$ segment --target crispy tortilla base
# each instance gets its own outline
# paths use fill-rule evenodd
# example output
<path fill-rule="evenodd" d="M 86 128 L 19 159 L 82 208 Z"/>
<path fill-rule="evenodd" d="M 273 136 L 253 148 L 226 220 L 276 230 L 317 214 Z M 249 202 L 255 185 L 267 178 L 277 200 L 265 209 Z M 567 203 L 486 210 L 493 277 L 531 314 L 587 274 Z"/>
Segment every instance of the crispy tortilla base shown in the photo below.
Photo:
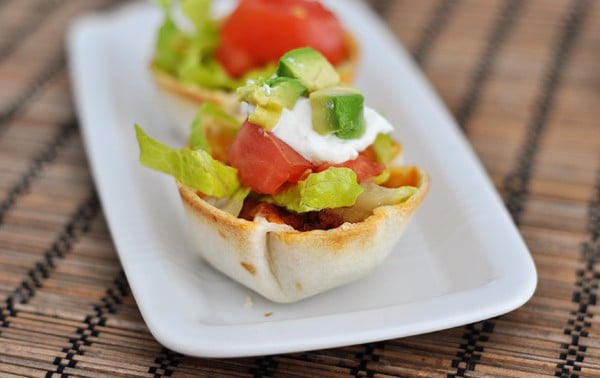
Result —
<path fill-rule="evenodd" d="M 191 84 L 182 83 L 172 76 L 162 71 L 152 62 L 150 66 L 150 71 L 159 90 L 159 95 L 166 113 L 175 132 L 182 139 L 189 137 L 190 125 L 196 114 L 200 104 L 207 101 L 218 104 L 231 114 L 240 115 L 240 105 L 235 92 L 219 89 L 210 89 Z M 345 33 L 345 39 L 349 58 L 336 67 L 343 83 L 353 83 L 359 56 L 358 45 L 350 33 Z"/>
<path fill-rule="evenodd" d="M 302 232 L 285 225 L 270 223 L 263 219 L 249 221 L 235 217 L 214 207 L 199 197 L 193 190 L 178 183 L 180 195 L 189 220 L 191 234 L 198 253 L 212 266 L 236 281 L 275 302 L 294 302 L 361 278 L 378 266 L 389 254 L 399 239 L 405 227 L 425 197 L 429 187 L 429 177 L 423 170 L 414 167 L 418 190 L 413 196 L 403 203 L 391 206 L 381 206 L 375 209 L 372 215 L 359 223 L 345 223 L 336 229 Z M 411 251 L 396 251 L 396 253 L 408 253 Z"/>

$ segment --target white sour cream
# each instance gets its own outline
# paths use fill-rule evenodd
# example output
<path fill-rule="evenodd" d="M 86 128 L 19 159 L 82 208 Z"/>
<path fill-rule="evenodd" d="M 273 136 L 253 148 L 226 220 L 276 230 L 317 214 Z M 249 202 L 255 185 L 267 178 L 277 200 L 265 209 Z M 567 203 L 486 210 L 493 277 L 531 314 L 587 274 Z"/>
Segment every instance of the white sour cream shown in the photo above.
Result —
<path fill-rule="evenodd" d="M 394 128 L 385 118 L 371 108 L 364 106 L 364 114 L 366 125 L 365 131 L 360 138 L 352 139 L 341 139 L 333 134 L 322 135 L 313 130 L 311 118 L 311 107 L 308 98 L 300 97 L 292 110 L 284 109 L 278 122 L 271 131 L 306 159 L 315 164 L 327 162 L 335 164 L 356 158 L 358 154 L 372 144 L 378 134 L 391 132 Z"/>

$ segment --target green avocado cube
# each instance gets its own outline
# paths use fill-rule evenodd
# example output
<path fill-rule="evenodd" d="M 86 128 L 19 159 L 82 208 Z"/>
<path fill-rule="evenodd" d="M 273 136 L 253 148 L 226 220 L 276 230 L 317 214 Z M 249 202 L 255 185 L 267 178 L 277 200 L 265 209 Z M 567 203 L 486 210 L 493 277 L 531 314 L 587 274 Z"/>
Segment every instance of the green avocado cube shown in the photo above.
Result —
<path fill-rule="evenodd" d="M 366 126 L 364 116 L 364 97 L 358 90 L 347 87 L 330 87 L 310 93 L 309 98 L 312 114 L 312 123 L 313 129 L 321 135 L 325 135 L 335 133 L 340 139 L 352 139 L 360 137 L 364 132 Z"/>
<path fill-rule="evenodd" d="M 277 123 L 284 108 L 292 109 L 298 98 L 308 91 L 299 80 L 293 78 L 281 77 L 275 77 L 260 82 L 250 83 L 243 87 L 238 88 L 237 94 L 240 99 L 249 103 L 255 106 L 253 113 L 249 115 L 250 122 L 257 124 L 268 130 L 272 129 Z"/>
<path fill-rule="evenodd" d="M 293 108 L 298 98 L 306 93 L 307 93 L 307 88 L 297 79 L 285 77 L 273 77 L 265 81 L 265 84 L 269 86 L 270 90 L 270 96 L 277 98 L 284 107 L 289 109 Z"/>
<path fill-rule="evenodd" d="M 327 59 L 319 52 L 312 48 L 307 47 L 292 50 L 287 52 L 280 58 L 276 74 L 281 77 L 288 77 L 298 79 L 310 92 L 339 84 L 340 80 L 339 74 Z"/>

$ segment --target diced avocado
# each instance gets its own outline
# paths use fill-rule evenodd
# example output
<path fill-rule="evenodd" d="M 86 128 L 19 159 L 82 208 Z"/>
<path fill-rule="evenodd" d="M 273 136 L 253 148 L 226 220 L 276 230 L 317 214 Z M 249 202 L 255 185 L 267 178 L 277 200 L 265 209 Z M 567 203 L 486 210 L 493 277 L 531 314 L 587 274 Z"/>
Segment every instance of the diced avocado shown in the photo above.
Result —
<path fill-rule="evenodd" d="M 269 98 L 270 88 L 262 86 L 262 82 L 249 81 L 246 85 L 237 88 L 236 92 L 239 100 L 246 102 L 253 105 L 264 105 L 269 102 Z"/>
<path fill-rule="evenodd" d="M 283 77 L 275 77 L 256 83 L 250 83 L 245 86 L 238 89 L 238 95 L 240 99 L 255 106 L 255 110 L 250 114 L 249 119 L 252 123 L 259 125 L 268 130 L 274 127 L 281 115 L 283 108 L 292 109 L 298 98 L 306 92 L 306 88 L 298 79 Z"/>
<path fill-rule="evenodd" d="M 363 134 L 365 129 L 364 110 L 364 97 L 358 90 L 347 87 L 331 87 L 312 92 L 309 96 L 312 114 L 312 124 L 314 130 L 323 135 L 334 133 L 341 139 L 351 139 L 359 137 Z"/>
<path fill-rule="evenodd" d="M 339 84 L 340 80 L 339 74 L 331 64 L 321 53 L 314 49 L 306 47 L 289 51 L 281 57 L 276 73 L 278 76 L 294 78 L 298 79 L 310 92 Z"/>
<path fill-rule="evenodd" d="M 271 108 L 260 106 L 256 106 L 253 112 L 248 116 L 248 120 L 252 123 L 258 125 L 267 130 L 271 130 L 277 123 L 282 113 L 282 108 Z"/>
<path fill-rule="evenodd" d="M 265 84 L 269 86 L 271 91 L 270 95 L 280 100 L 284 107 L 291 109 L 293 108 L 298 98 L 307 92 L 307 88 L 297 79 L 285 77 L 273 77 L 265 81 Z"/>

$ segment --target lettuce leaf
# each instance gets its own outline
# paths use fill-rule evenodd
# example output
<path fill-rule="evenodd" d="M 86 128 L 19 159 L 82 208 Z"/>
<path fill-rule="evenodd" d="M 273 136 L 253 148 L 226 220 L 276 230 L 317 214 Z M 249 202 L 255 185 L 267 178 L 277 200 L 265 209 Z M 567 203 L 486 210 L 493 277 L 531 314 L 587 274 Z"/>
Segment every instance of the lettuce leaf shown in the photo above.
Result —
<path fill-rule="evenodd" d="M 157 67 L 171 74 L 174 74 L 178 63 L 183 57 L 182 51 L 186 43 L 185 38 L 179 30 L 171 17 L 171 14 L 168 5 L 168 1 L 162 1 L 161 3 L 166 13 L 165 20 L 159 29 L 156 41 L 155 55 L 154 60 Z"/>
<path fill-rule="evenodd" d="M 241 186 L 238 190 L 233 193 L 233 194 L 224 205 L 220 207 L 220 209 L 229 213 L 237 217 L 242 209 L 245 199 L 251 191 L 251 188 Z"/>
<path fill-rule="evenodd" d="M 156 39 L 154 60 L 156 67 L 180 80 L 185 83 L 194 84 L 207 88 L 232 90 L 244 84 L 249 78 L 268 77 L 274 73 L 276 68 L 274 64 L 253 70 L 240 78 L 232 78 L 214 57 L 214 53 L 219 43 L 219 29 L 218 22 L 211 17 L 211 0 L 184 0 L 180 1 L 182 14 L 187 18 L 194 27 L 194 32 L 185 32 L 178 27 L 173 17 L 173 8 L 177 2 L 169 0 L 157 0 L 164 12 L 164 21 L 160 28 Z"/>
<path fill-rule="evenodd" d="M 194 82 L 198 80 L 200 85 L 203 80 L 216 81 L 210 77 L 216 70 L 212 67 L 208 67 L 208 75 L 205 70 L 198 74 L 195 68 L 204 66 L 207 61 L 218 65 L 212 56 L 218 44 L 219 38 L 219 31 L 217 22 L 211 18 L 210 9 L 211 0 L 182 0 L 181 5 L 182 14 L 194 25 L 194 33 L 187 33 L 179 29 L 173 17 L 174 2 L 169 0 L 158 0 L 165 15 L 163 23 L 160 28 L 156 40 L 154 61 L 158 68 L 178 78 L 186 77 L 186 81 Z M 227 75 L 223 72 L 226 80 Z"/>
<path fill-rule="evenodd" d="M 355 202 L 357 198 L 363 191 L 362 187 L 357 183 L 355 172 L 348 168 L 340 167 L 331 167 L 326 170 L 321 172 L 309 174 L 305 180 L 299 181 L 297 185 L 275 195 L 265 198 L 265 200 L 292 211 L 300 213 L 311 211 L 316 211 L 328 208 L 334 208 L 348 206 L 352 206 Z"/>
<path fill-rule="evenodd" d="M 173 176 L 179 181 L 192 189 L 198 190 L 204 194 L 219 198 L 228 197 L 234 194 L 240 186 L 237 176 L 237 170 L 214 159 L 205 150 L 174 149 L 155 140 L 145 133 L 140 126 L 135 125 L 136 135 L 140 149 L 140 162 L 148 167 Z"/>
<path fill-rule="evenodd" d="M 212 154 L 212 148 L 207 138 L 207 131 L 215 135 L 226 133 L 235 134 L 240 126 L 240 122 L 234 117 L 217 105 L 209 102 L 205 102 L 200 107 L 194 120 L 191 125 L 191 132 L 189 140 L 191 150 L 196 150 L 200 149 Z"/>
<path fill-rule="evenodd" d="M 375 140 L 372 145 L 374 151 L 378 162 L 388 165 L 400 152 L 401 146 L 388 134 L 378 134 Z"/>
<path fill-rule="evenodd" d="M 185 55 L 181 60 L 176 72 L 177 76 L 182 82 L 202 85 L 203 87 L 212 89 L 221 88 L 231 88 L 237 86 L 238 81 L 231 78 L 217 61 L 213 59 L 202 61 L 199 49 L 195 46 L 190 46 Z"/>
<path fill-rule="evenodd" d="M 363 192 L 356 200 L 353 206 L 345 208 L 336 209 L 335 212 L 342 216 L 345 221 L 352 222 L 358 222 L 363 220 L 372 214 L 373 210 L 377 207 L 388 205 L 393 205 L 401 203 L 407 200 L 419 190 L 412 186 L 403 186 L 396 188 L 383 187 L 371 181 L 367 181 L 362 184 Z"/>
<path fill-rule="evenodd" d="M 377 184 L 382 184 L 386 182 L 387 182 L 391 175 L 391 171 L 389 167 L 386 167 L 382 172 L 382 173 L 372 178 L 373 182 L 374 182 Z"/>
<path fill-rule="evenodd" d="M 184 15 L 193 23 L 195 30 L 193 37 L 197 46 L 202 46 L 210 51 L 215 49 L 218 41 L 218 25 L 216 21 L 212 19 L 211 12 L 211 0 L 181 0 L 181 8 Z"/>
<path fill-rule="evenodd" d="M 231 197 L 217 198 L 209 196 L 202 198 L 207 202 L 213 206 L 234 216 L 238 217 L 243 207 L 246 197 L 250 194 L 251 190 L 249 187 L 240 186 L 232 195 Z"/>

